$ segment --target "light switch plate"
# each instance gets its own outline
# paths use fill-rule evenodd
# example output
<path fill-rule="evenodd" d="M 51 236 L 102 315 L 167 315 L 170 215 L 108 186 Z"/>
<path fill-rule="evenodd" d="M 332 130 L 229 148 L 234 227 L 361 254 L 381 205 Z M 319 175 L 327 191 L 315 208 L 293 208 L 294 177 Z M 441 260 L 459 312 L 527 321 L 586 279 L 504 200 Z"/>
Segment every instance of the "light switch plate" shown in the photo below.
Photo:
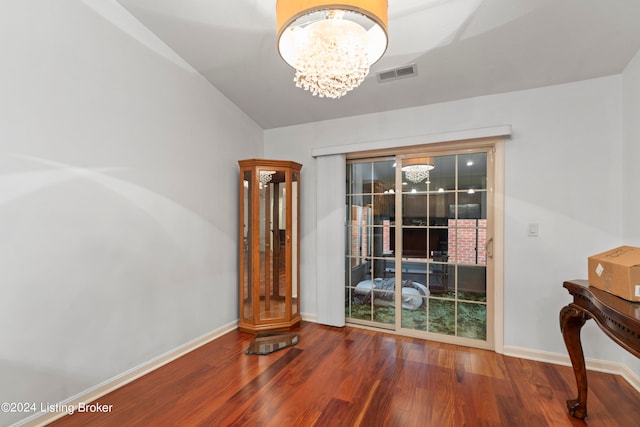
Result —
<path fill-rule="evenodd" d="M 538 224 L 536 223 L 529 223 L 528 228 L 528 236 L 531 237 L 538 237 Z"/>

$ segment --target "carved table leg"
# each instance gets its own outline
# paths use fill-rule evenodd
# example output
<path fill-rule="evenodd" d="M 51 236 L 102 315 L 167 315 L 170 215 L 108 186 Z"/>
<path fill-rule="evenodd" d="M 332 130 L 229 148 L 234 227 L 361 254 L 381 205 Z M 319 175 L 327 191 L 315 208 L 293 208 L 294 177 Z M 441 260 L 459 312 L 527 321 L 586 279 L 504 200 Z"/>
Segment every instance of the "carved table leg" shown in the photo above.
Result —
<path fill-rule="evenodd" d="M 577 383 L 578 395 L 577 399 L 573 399 L 567 400 L 567 406 L 571 415 L 576 418 L 583 419 L 587 416 L 587 378 L 583 351 L 581 343 L 580 334 L 581 329 L 585 322 L 590 317 L 586 313 L 570 304 L 570 305 L 563 307 L 560 313 L 560 325 L 564 341 L 570 357 Z"/>

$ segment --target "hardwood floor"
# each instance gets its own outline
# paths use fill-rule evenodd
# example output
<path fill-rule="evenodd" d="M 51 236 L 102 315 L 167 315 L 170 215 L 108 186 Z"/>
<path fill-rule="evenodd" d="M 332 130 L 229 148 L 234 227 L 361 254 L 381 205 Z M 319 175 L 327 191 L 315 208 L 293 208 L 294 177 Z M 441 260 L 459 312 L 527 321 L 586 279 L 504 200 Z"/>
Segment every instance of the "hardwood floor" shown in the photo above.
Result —
<path fill-rule="evenodd" d="M 303 322 L 299 329 L 300 341 L 296 346 L 261 356 L 243 354 L 254 336 L 237 331 L 232 332 L 99 399 L 100 404 L 113 405 L 111 412 L 99 414 L 76 413 L 54 422 L 51 426 L 279 426 L 438 426 L 636 426 L 640 417 L 640 394 L 618 376 L 589 371 L 588 419 L 584 421 L 570 418 L 564 401 L 577 395 L 572 368 L 499 355 L 493 352 L 403 337 L 348 327 L 334 328 Z"/>

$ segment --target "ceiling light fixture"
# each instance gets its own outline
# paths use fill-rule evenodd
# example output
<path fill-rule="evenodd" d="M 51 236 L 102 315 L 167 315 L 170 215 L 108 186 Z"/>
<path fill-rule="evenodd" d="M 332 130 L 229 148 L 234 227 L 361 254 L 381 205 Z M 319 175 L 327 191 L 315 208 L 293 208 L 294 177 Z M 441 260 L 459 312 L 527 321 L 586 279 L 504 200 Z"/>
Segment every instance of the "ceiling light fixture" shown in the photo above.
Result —
<path fill-rule="evenodd" d="M 381 58 L 387 47 L 387 18 L 388 0 L 347 0 L 339 1 L 303 0 L 277 0 L 276 7 L 278 38 L 278 49 L 282 58 L 296 70 L 294 80 L 297 87 L 301 87 L 320 97 L 338 98 L 360 85 L 369 72 L 369 67 Z"/>
<path fill-rule="evenodd" d="M 403 164 L 402 171 L 404 172 L 407 179 L 408 180 L 414 183 L 418 183 L 426 179 L 426 182 L 429 183 L 429 171 L 433 170 L 435 166 L 432 158 L 416 158 L 412 159 L 404 159 Z"/>

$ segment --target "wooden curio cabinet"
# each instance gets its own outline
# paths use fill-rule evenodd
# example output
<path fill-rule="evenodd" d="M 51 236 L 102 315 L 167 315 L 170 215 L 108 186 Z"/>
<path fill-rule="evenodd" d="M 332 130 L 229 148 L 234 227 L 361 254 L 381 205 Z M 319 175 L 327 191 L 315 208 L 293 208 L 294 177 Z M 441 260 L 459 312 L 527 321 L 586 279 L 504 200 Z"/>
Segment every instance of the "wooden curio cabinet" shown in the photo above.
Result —
<path fill-rule="evenodd" d="M 240 213 L 239 288 L 240 314 L 239 329 L 251 333 L 274 330 L 288 330 L 300 322 L 299 223 L 299 200 L 301 164 L 290 161 L 256 159 L 240 160 Z"/>

